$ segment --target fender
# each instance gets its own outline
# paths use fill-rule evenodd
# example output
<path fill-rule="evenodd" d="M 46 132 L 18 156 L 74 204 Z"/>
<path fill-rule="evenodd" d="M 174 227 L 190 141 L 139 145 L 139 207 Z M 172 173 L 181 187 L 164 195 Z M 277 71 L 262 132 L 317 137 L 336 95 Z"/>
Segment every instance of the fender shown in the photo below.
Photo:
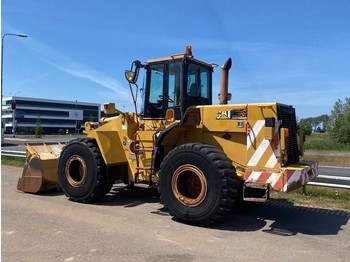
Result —
<path fill-rule="evenodd" d="M 155 143 L 155 148 L 152 163 L 152 171 L 154 172 L 158 172 L 160 165 L 162 161 L 165 156 L 165 154 L 161 145 L 163 141 L 167 136 L 170 132 L 179 127 L 185 127 L 196 126 L 201 122 L 200 109 L 199 107 L 189 107 L 186 111 L 180 122 L 175 123 L 172 125 L 168 127 L 158 134 Z M 174 146 L 176 146 L 175 143 Z"/>
<path fill-rule="evenodd" d="M 160 146 L 163 140 L 171 130 L 172 130 L 180 125 L 179 121 L 178 123 L 174 123 L 174 124 L 168 127 L 162 131 L 158 134 L 155 143 L 155 148 L 152 163 L 152 171 L 154 172 L 158 172 L 161 163 L 164 156 L 164 153 L 161 146 Z"/>

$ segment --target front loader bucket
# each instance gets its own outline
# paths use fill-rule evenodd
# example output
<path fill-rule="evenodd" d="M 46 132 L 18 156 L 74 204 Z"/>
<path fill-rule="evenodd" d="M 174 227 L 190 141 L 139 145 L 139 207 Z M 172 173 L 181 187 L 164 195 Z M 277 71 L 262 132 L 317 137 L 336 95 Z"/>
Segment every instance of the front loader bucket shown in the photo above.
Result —
<path fill-rule="evenodd" d="M 59 189 L 59 183 L 57 171 L 58 169 L 58 158 L 61 152 L 64 145 L 60 143 L 41 143 L 39 144 L 26 144 L 26 162 L 22 173 L 22 177 L 18 181 L 17 187 L 17 191 L 22 192 L 35 193 L 52 189 Z"/>

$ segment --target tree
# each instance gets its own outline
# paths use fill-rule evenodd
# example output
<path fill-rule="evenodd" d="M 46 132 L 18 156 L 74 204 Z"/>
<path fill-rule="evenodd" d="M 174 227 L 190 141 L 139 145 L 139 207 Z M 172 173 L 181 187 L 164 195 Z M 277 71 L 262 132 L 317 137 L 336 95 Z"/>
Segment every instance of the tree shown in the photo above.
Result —
<path fill-rule="evenodd" d="M 326 131 L 326 125 L 328 121 L 329 117 L 327 114 L 326 114 L 319 116 L 315 118 L 315 122 L 314 122 L 316 126 L 314 126 L 314 131 L 321 132 L 321 131 L 324 132 Z"/>
<path fill-rule="evenodd" d="M 302 128 L 304 131 L 305 135 L 311 136 L 310 135 L 312 134 L 313 128 L 313 118 L 311 117 L 303 119 L 302 118 L 299 122 L 299 128 Z"/>
<path fill-rule="evenodd" d="M 312 126 L 309 122 L 304 119 L 301 119 L 299 123 L 299 128 L 297 129 L 302 128 L 304 131 L 305 135 L 306 135 L 310 136 L 312 133 Z"/>
<path fill-rule="evenodd" d="M 94 118 L 92 114 L 90 114 L 89 118 L 89 122 L 94 122 Z"/>
<path fill-rule="evenodd" d="M 299 120 L 299 127 L 303 128 L 304 131 L 306 135 L 311 135 L 312 132 L 325 132 L 326 128 L 326 124 L 329 118 L 329 116 L 325 114 L 317 117 L 311 117 Z"/>
<path fill-rule="evenodd" d="M 338 99 L 335 103 L 327 124 L 327 128 L 331 136 L 337 141 L 341 143 L 348 144 L 350 144 L 350 97 L 346 97 L 344 102 L 343 100 Z"/>
<path fill-rule="evenodd" d="M 41 138 L 42 136 L 43 131 L 41 125 L 40 115 L 38 115 L 36 124 L 35 133 L 36 138 Z"/>

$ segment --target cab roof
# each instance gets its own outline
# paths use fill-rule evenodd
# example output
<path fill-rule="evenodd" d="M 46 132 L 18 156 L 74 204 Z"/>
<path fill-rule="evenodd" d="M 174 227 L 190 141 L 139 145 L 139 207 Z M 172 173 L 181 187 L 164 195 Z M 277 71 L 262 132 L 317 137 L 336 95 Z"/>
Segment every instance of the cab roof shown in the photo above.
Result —
<path fill-rule="evenodd" d="M 161 58 L 151 59 L 146 62 L 146 66 L 148 64 L 162 62 L 181 59 L 186 59 L 186 58 L 190 60 L 203 65 L 207 67 L 214 67 L 214 65 L 212 64 L 207 63 L 203 61 L 196 59 L 191 55 L 184 53 L 186 54 L 179 54 L 168 56 L 170 57 L 165 57 Z"/>

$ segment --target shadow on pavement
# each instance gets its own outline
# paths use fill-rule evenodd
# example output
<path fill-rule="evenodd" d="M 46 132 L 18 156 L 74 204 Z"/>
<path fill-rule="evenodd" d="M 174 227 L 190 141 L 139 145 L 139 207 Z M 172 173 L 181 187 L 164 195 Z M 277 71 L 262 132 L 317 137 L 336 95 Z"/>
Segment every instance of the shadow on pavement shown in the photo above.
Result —
<path fill-rule="evenodd" d="M 312 207 L 294 206 L 293 203 L 286 200 L 276 200 L 272 199 L 267 203 L 244 202 L 234 207 L 226 217 L 212 225 L 205 228 L 218 230 L 247 232 L 254 231 L 259 231 L 284 237 L 296 235 L 299 233 L 309 235 L 337 235 L 347 223 L 350 217 L 350 212 L 338 210 L 332 210 Z M 92 203 L 93 205 L 116 206 L 126 208 L 130 208 L 149 203 L 160 203 L 159 196 L 157 189 L 151 189 L 136 187 L 128 187 L 121 184 L 116 184 L 108 194 L 103 198 Z M 150 212 L 155 215 L 170 216 L 162 207 Z M 45 192 L 41 195 L 52 196 L 62 195 L 62 192 Z M 266 230 L 266 225 L 270 226 Z"/>
<path fill-rule="evenodd" d="M 300 233 L 310 235 L 337 235 L 342 230 L 342 226 L 346 225 L 350 217 L 350 212 L 338 210 L 331 210 L 311 207 L 295 206 L 291 202 L 284 200 L 270 200 L 269 202 L 263 203 L 246 202 L 240 206 L 233 209 L 229 215 L 220 222 L 212 226 L 212 228 L 225 230 L 242 231 L 255 231 L 261 229 L 271 222 L 269 229 L 262 230 L 262 232 L 281 236 L 291 236 Z"/>
<path fill-rule="evenodd" d="M 123 206 L 126 208 L 130 207 L 134 207 L 146 203 L 155 203 L 159 202 L 159 195 L 157 189 L 150 189 L 136 186 L 134 187 L 125 186 L 124 184 L 115 184 L 109 193 L 107 194 L 105 198 L 96 201 L 91 204 L 101 205 L 118 206 Z"/>
<path fill-rule="evenodd" d="M 300 233 L 310 235 L 336 235 L 342 230 L 342 226 L 346 225 L 350 217 L 350 212 L 338 210 L 331 210 L 312 207 L 294 206 L 293 203 L 286 200 L 271 200 L 265 203 L 245 202 L 233 208 L 231 212 L 222 220 L 208 227 L 214 229 L 234 231 L 253 231 L 262 230 L 262 232 L 281 236 L 292 236 Z M 123 206 L 126 208 L 134 207 L 146 203 L 159 203 L 159 195 L 156 189 L 152 190 L 144 188 L 133 187 L 133 188 L 116 185 L 106 197 L 106 198 L 94 203 L 100 205 Z M 153 214 L 162 215 L 170 215 L 162 208 L 152 212 Z M 268 224 L 270 224 L 268 229 L 264 228 Z"/>

